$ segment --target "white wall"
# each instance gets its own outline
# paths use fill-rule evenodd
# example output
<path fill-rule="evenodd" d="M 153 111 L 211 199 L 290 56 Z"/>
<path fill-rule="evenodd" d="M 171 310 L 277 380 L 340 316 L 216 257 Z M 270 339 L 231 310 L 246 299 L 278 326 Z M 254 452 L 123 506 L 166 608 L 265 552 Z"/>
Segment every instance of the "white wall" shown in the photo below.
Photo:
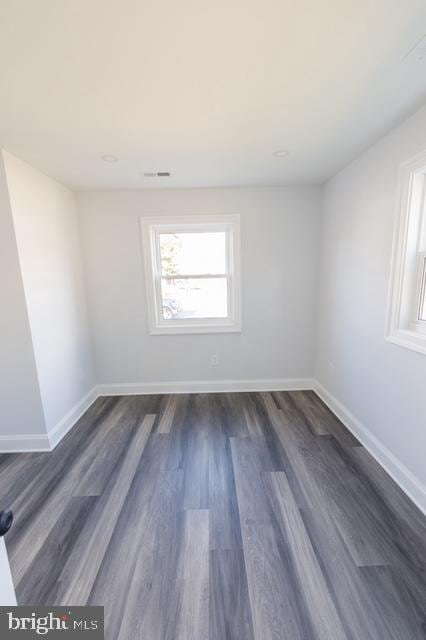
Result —
<path fill-rule="evenodd" d="M 10 435 L 46 435 L 43 412 L 37 376 L 23 286 L 17 253 L 17 249 L 4 169 L 3 157 L 0 151 L 0 287 L 1 295 L 0 320 L 0 447 L 8 448 L 5 442 Z"/>
<path fill-rule="evenodd" d="M 64 187 L 8 153 L 4 153 L 5 168 L 27 308 L 46 426 L 48 431 L 57 426 L 67 413 L 88 394 L 94 384 L 91 347 L 80 247 L 77 212 L 74 194 Z"/>
<path fill-rule="evenodd" d="M 4 538 L 0 538 L 0 606 L 17 606 L 16 597 L 10 567 L 7 551 L 4 540 Z"/>
<path fill-rule="evenodd" d="M 317 264 L 318 254 L 320 189 L 307 188 L 163 190 L 87 192 L 77 194 L 87 275 L 88 296 L 93 332 L 98 383 L 143 383 L 148 382 L 311 377 L 313 372 Z M 139 226 L 139 217 L 143 215 L 200 214 L 205 213 L 240 213 L 242 238 L 242 308 L 243 330 L 241 334 L 151 336 L 148 332 L 144 276 Z M 211 366 L 211 354 L 220 354 L 219 366 Z"/>
<path fill-rule="evenodd" d="M 322 224 L 322 259 L 319 308 L 317 379 L 385 448 L 382 453 L 391 452 L 387 462 L 392 465 L 392 455 L 407 468 L 395 466 L 393 471 L 419 501 L 425 500 L 421 485 L 426 482 L 426 356 L 386 342 L 384 335 L 399 164 L 426 148 L 426 108 L 423 108 L 325 185 Z"/>

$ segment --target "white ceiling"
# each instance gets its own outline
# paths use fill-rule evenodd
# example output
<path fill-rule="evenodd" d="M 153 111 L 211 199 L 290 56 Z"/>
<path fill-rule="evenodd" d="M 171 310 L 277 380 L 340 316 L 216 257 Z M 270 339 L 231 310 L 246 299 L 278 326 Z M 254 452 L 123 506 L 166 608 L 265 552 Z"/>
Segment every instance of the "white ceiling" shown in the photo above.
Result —
<path fill-rule="evenodd" d="M 426 31 L 426 0 L 0 0 L 0 145 L 71 187 L 82 189 L 169 186 L 275 185 L 324 181 L 426 98 L 426 59 L 409 52 Z M 172 171 L 171 178 L 143 179 L 138 173 L 160 169 Z M 121 161 L 111 165 L 99 159 L 102 154 L 115 154 Z M 274 159 L 274 150 L 289 149 L 288 158 Z"/>

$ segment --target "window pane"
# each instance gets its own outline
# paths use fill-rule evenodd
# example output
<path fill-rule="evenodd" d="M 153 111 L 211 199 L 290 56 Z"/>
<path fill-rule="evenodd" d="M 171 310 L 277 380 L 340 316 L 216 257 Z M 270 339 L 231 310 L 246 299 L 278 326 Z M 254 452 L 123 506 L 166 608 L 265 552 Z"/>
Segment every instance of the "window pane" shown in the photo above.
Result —
<path fill-rule="evenodd" d="M 423 273 L 421 285 L 420 301 L 419 308 L 419 320 L 426 321 L 426 257 L 423 262 Z"/>
<path fill-rule="evenodd" d="M 226 274 L 226 232 L 198 232 L 192 233 L 160 234 L 160 250 L 162 275 L 193 275 Z"/>
<path fill-rule="evenodd" d="M 201 279 L 193 278 L 182 279 L 162 278 L 162 313 L 165 320 L 197 318 L 224 318 L 228 317 L 227 300 L 227 278 L 205 278 Z"/>

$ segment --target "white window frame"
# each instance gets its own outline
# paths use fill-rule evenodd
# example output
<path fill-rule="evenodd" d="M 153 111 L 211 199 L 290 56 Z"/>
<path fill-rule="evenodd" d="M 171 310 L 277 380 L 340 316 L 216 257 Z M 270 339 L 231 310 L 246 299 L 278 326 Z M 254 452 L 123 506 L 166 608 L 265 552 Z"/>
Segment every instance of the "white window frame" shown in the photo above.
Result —
<path fill-rule="evenodd" d="M 400 169 L 391 268 L 386 325 L 386 340 L 403 347 L 426 354 L 426 322 L 419 319 L 423 272 L 420 269 L 426 253 L 420 247 L 420 239 L 425 235 L 426 223 L 426 152 L 423 152 L 401 165 Z"/>
<path fill-rule="evenodd" d="M 154 334 L 185 334 L 241 332 L 241 281 L 240 218 L 239 214 L 222 215 L 148 216 L 140 217 L 145 270 L 149 333 Z M 226 232 L 226 274 L 191 275 L 191 277 L 227 277 L 228 305 L 228 316 L 224 318 L 188 318 L 164 320 L 162 312 L 161 279 L 162 279 L 159 246 L 159 234 L 164 233 L 186 233 L 219 232 Z"/>

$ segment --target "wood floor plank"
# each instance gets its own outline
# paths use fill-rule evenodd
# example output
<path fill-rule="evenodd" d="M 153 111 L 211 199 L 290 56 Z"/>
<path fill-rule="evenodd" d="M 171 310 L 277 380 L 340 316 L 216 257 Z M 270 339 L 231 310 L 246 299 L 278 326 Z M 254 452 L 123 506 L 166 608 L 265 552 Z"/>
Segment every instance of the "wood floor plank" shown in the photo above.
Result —
<path fill-rule="evenodd" d="M 135 542 L 131 541 L 133 561 L 130 580 L 127 586 L 119 633 L 115 636 L 122 640 L 131 640 L 135 638 L 149 638 L 153 640 L 162 640 L 169 637 L 174 637 L 171 632 L 174 627 L 173 620 L 178 602 L 174 577 L 178 571 L 179 549 L 182 542 L 184 523 L 184 512 L 180 509 L 182 494 L 182 471 L 171 470 L 160 482 L 154 477 L 150 479 L 144 474 L 154 493 L 154 499 L 146 502 L 141 514 L 144 522 L 144 530 Z M 141 611 L 141 601 L 145 605 Z M 164 611 L 168 612 L 167 617 L 163 615 Z M 119 539 L 120 547 L 123 538 Z"/>
<path fill-rule="evenodd" d="M 325 413 L 317 404 L 313 403 L 312 398 L 304 391 L 290 391 L 288 395 L 297 407 L 299 412 L 311 429 L 314 435 L 330 435 L 330 428 L 329 421 L 325 417 Z"/>
<path fill-rule="evenodd" d="M 245 399 L 243 407 L 243 412 L 247 426 L 249 435 L 253 437 L 264 437 L 265 433 L 262 424 L 261 417 L 258 412 L 257 407 L 252 398 L 252 394 L 247 393 Z"/>
<path fill-rule="evenodd" d="M 322 401 L 314 391 L 291 391 L 289 395 L 300 411 L 313 431 L 317 435 L 332 435 L 344 446 L 360 446 L 359 442 L 346 428 L 337 417 Z"/>
<path fill-rule="evenodd" d="M 378 539 L 377 521 L 359 500 L 356 488 L 343 480 L 347 473 L 347 469 L 337 455 L 329 455 L 334 437 L 324 436 L 308 441 L 306 433 L 280 410 L 276 411 L 269 393 L 263 395 L 270 418 L 285 449 L 290 452 L 291 463 L 299 480 L 308 504 L 310 508 L 318 507 L 331 512 L 358 566 L 382 565 L 387 563 L 387 556 Z"/>
<path fill-rule="evenodd" d="M 93 459 L 91 464 L 81 478 L 73 492 L 73 496 L 98 496 L 102 494 L 109 481 L 111 470 L 116 464 L 134 434 L 135 425 L 133 419 L 127 416 L 122 416 L 114 429 L 108 433 L 98 447 L 98 453 Z"/>
<path fill-rule="evenodd" d="M 362 509 L 364 517 L 368 513 L 368 519 L 375 531 L 376 546 L 380 546 L 382 555 L 386 560 L 384 564 L 395 566 L 410 588 L 421 598 L 426 591 L 426 518 L 419 513 L 415 514 L 413 505 L 404 508 L 402 501 L 402 492 L 395 493 L 393 482 L 389 482 L 389 491 L 394 500 L 398 501 L 396 507 L 392 509 L 387 499 L 388 493 L 383 491 L 384 487 L 376 484 L 369 473 L 365 474 L 358 464 L 360 458 L 357 454 L 359 448 L 343 449 L 338 443 L 334 442 L 331 454 L 334 460 L 344 466 L 342 481 L 351 486 L 358 499 L 358 506 L 354 511 Z"/>
<path fill-rule="evenodd" d="M 27 522 L 33 519 L 38 507 L 38 496 L 45 497 L 51 480 L 60 476 L 64 476 L 83 450 L 83 442 L 87 446 L 98 430 L 104 430 L 104 421 L 109 419 L 119 398 L 99 398 L 80 419 L 74 427 L 52 452 L 46 453 L 15 454 L 8 458 L 11 467 L 0 476 L 0 495 L 3 503 L 22 513 L 9 537 L 16 538 Z"/>
<path fill-rule="evenodd" d="M 308 617 L 303 610 L 303 602 L 288 555 L 286 556 L 278 538 L 276 530 L 273 525 L 262 523 L 253 523 L 247 520 L 242 525 L 243 546 L 252 614 L 254 636 L 255 640 L 313 640 L 315 636 Z"/>
<path fill-rule="evenodd" d="M 301 606 L 302 599 L 294 570 L 287 550 L 283 544 L 263 487 L 260 469 L 256 465 L 257 459 L 250 439 L 232 438 L 231 443 L 239 509 L 244 555 L 253 622 L 253 631 L 255 640 L 307 640 L 315 637 L 308 618 L 303 613 Z"/>
<path fill-rule="evenodd" d="M 167 397 L 166 405 L 165 403 L 164 411 L 161 413 L 157 430 L 158 433 L 170 433 L 175 415 L 179 397 L 177 394 L 172 394 Z"/>
<path fill-rule="evenodd" d="M 102 426 L 89 433 L 86 444 L 79 438 L 72 449 L 62 457 L 58 457 L 56 449 L 53 453 L 48 470 L 41 483 L 35 477 L 11 505 L 15 513 L 23 515 L 18 519 L 7 541 L 7 545 L 16 586 L 20 583 L 28 565 L 38 552 L 72 496 L 74 488 L 97 454 L 97 446 L 96 442 L 118 423 L 127 405 L 123 402 L 115 405 L 102 421 Z"/>
<path fill-rule="evenodd" d="M 209 486 L 208 503 L 210 515 L 210 550 L 219 550 L 241 549 L 242 545 L 240 525 L 238 511 L 238 505 L 232 461 L 230 441 L 224 434 L 219 431 L 210 437 L 209 446 Z"/>
<path fill-rule="evenodd" d="M 239 640 L 254 640 L 250 605 L 244 559 L 242 549 L 234 549 L 232 550 L 215 550 L 210 552 L 210 640 L 222 640 L 226 639 Z"/>
<path fill-rule="evenodd" d="M 174 640 L 209 640 L 209 525 L 209 510 L 190 510 L 185 512 L 183 538 L 179 558 L 175 593 L 179 598 L 179 604 L 175 623 Z"/>
<path fill-rule="evenodd" d="M 271 512 L 262 483 L 262 471 L 261 460 L 258 448 L 258 441 L 254 441 L 250 438 L 230 438 L 231 445 L 232 459 L 237 494 L 239 514 L 241 526 L 244 520 L 249 520 L 261 523 L 271 524 Z"/>
<path fill-rule="evenodd" d="M 89 516 L 95 505 L 97 497 L 72 497 L 65 509 L 25 573 L 17 589 L 17 598 L 19 602 L 35 605 L 43 605 L 56 602 L 59 585 L 59 578 L 65 564 L 78 538 L 86 520 Z"/>
<path fill-rule="evenodd" d="M 245 437 L 249 435 L 248 427 L 246 421 L 243 410 L 244 402 L 244 394 L 234 393 L 222 393 L 216 395 L 216 401 L 220 411 L 221 419 L 228 437 Z"/>
<path fill-rule="evenodd" d="M 170 434 L 154 434 L 150 436 L 140 464 L 137 469 L 111 540 L 89 597 L 88 604 L 105 606 L 105 631 L 107 640 L 117 640 L 121 625 L 124 624 L 126 608 L 129 619 L 125 622 L 131 632 L 132 626 L 132 608 L 128 606 L 128 600 L 132 599 L 131 589 L 134 573 L 138 564 L 143 566 L 137 586 L 140 598 L 138 602 L 141 623 L 150 626 L 144 614 L 150 616 L 153 608 L 153 599 L 148 594 L 170 584 L 171 577 L 175 575 L 175 571 L 164 566 L 155 567 L 156 557 L 160 552 L 168 558 L 167 562 L 173 566 L 179 541 L 178 524 L 176 514 L 182 510 L 182 494 L 183 472 L 174 465 L 173 446 L 174 440 Z M 162 618 L 157 612 L 157 622 L 149 628 L 150 633 L 146 637 L 156 638 L 156 629 L 162 629 L 169 619 L 169 615 Z M 168 591 L 161 600 L 164 612 L 170 605 L 170 595 Z"/>
<path fill-rule="evenodd" d="M 49 453 L 39 452 L 41 453 L 32 453 L 0 454 L 0 495 L 2 503 L 10 506 L 18 497 L 25 488 L 44 468 L 50 457 Z"/>
<path fill-rule="evenodd" d="M 86 525 L 88 533 L 87 537 L 81 536 L 83 542 L 80 547 L 78 557 L 75 553 L 65 566 L 60 578 L 63 584 L 63 593 L 61 593 L 61 603 L 69 602 L 84 605 L 87 601 L 102 562 L 128 492 L 156 418 L 156 414 L 148 414 L 143 420 L 140 427 L 136 432 L 125 455 L 114 483 L 109 492 L 105 492 L 100 498 L 93 511 L 91 521 L 92 527 Z"/>
<path fill-rule="evenodd" d="M 193 510 L 207 509 L 209 501 L 209 445 L 210 403 L 209 394 L 196 394 L 190 398 L 185 422 L 177 426 L 180 430 L 182 455 L 182 466 L 184 473 L 184 509 Z"/>
<path fill-rule="evenodd" d="M 294 421 L 281 410 L 277 410 L 270 394 L 262 394 L 262 399 L 265 405 L 272 426 L 283 449 L 286 453 L 287 458 L 291 472 L 296 484 L 300 489 L 294 491 L 295 495 L 299 495 L 299 505 L 310 508 L 318 504 L 321 499 L 319 492 L 318 483 L 310 470 L 309 459 L 316 458 L 320 455 L 317 443 L 314 439 L 309 440 L 300 428 L 298 423 Z M 290 474 L 288 472 L 286 476 L 290 479 Z"/>
<path fill-rule="evenodd" d="M 327 489 L 327 494 L 334 506 L 333 510 L 337 525 L 350 551 L 357 566 L 380 566 L 388 563 L 392 550 L 383 534 L 381 525 L 374 512 L 374 496 L 362 482 L 361 478 L 354 473 L 346 460 L 345 452 L 338 442 L 333 437 L 321 439 L 320 446 L 323 456 L 323 464 L 330 472 L 330 483 Z"/>
<path fill-rule="evenodd" d="M 192 510 L 203 509 L 207 509 L 209 504 L 209 441 L 207 436 L 202 433 L 192 435 L 188 442 L 185 455 L 184 476 L 184 509 Z"/>
<path fill-rule="evenodd" d="M 416 536 L 420 531 L 420 538 L 426 542 L 426 519 L 414 503 L 407 499 L 406 495 L 396 483 L 363 446 L 351 449 L 347 452 L 354 464 L 359 475 L 367 479 L 373 485 L 383 501 L 391 511 L 399 516 Z"/>
<path fill-rule="evenodd" d="M 347 640 L 347 636 L 344 630 L 331 595 L 328 589 L 325 578 L 320 567 L 287 479 L 284 473 L 265 473 L 264 477 L 265 485 L 284 537 L 288 543 L 292 559 L 307 609 L 317 636 L 319 640 Z"/>
<path fill-rule="evenodd" d="M 391 567 L 362 567 L 361 575 L 375 609 L 376 627 L 380 629 L 380 637 L 387 638 L 391 640 L 424 640 L 426 633 L 426 606 L 419 607 L 403 580 L 396 570 Z"/>
<path fill-rule="evenodd" d="M 361 569 L 356 566 L 340 534 L 337 526 L 330 514 L 320 509 L 303 510 L 301 514 L 313 548 L 322 570 L 327 580 L 327 584 L 332 596 L 348 637 L 354 640 L 377 640 L 383 637 L 380 633 L 381 625 L 377 624 L 377 618 L 374 606 L 362 580 Z"/>

